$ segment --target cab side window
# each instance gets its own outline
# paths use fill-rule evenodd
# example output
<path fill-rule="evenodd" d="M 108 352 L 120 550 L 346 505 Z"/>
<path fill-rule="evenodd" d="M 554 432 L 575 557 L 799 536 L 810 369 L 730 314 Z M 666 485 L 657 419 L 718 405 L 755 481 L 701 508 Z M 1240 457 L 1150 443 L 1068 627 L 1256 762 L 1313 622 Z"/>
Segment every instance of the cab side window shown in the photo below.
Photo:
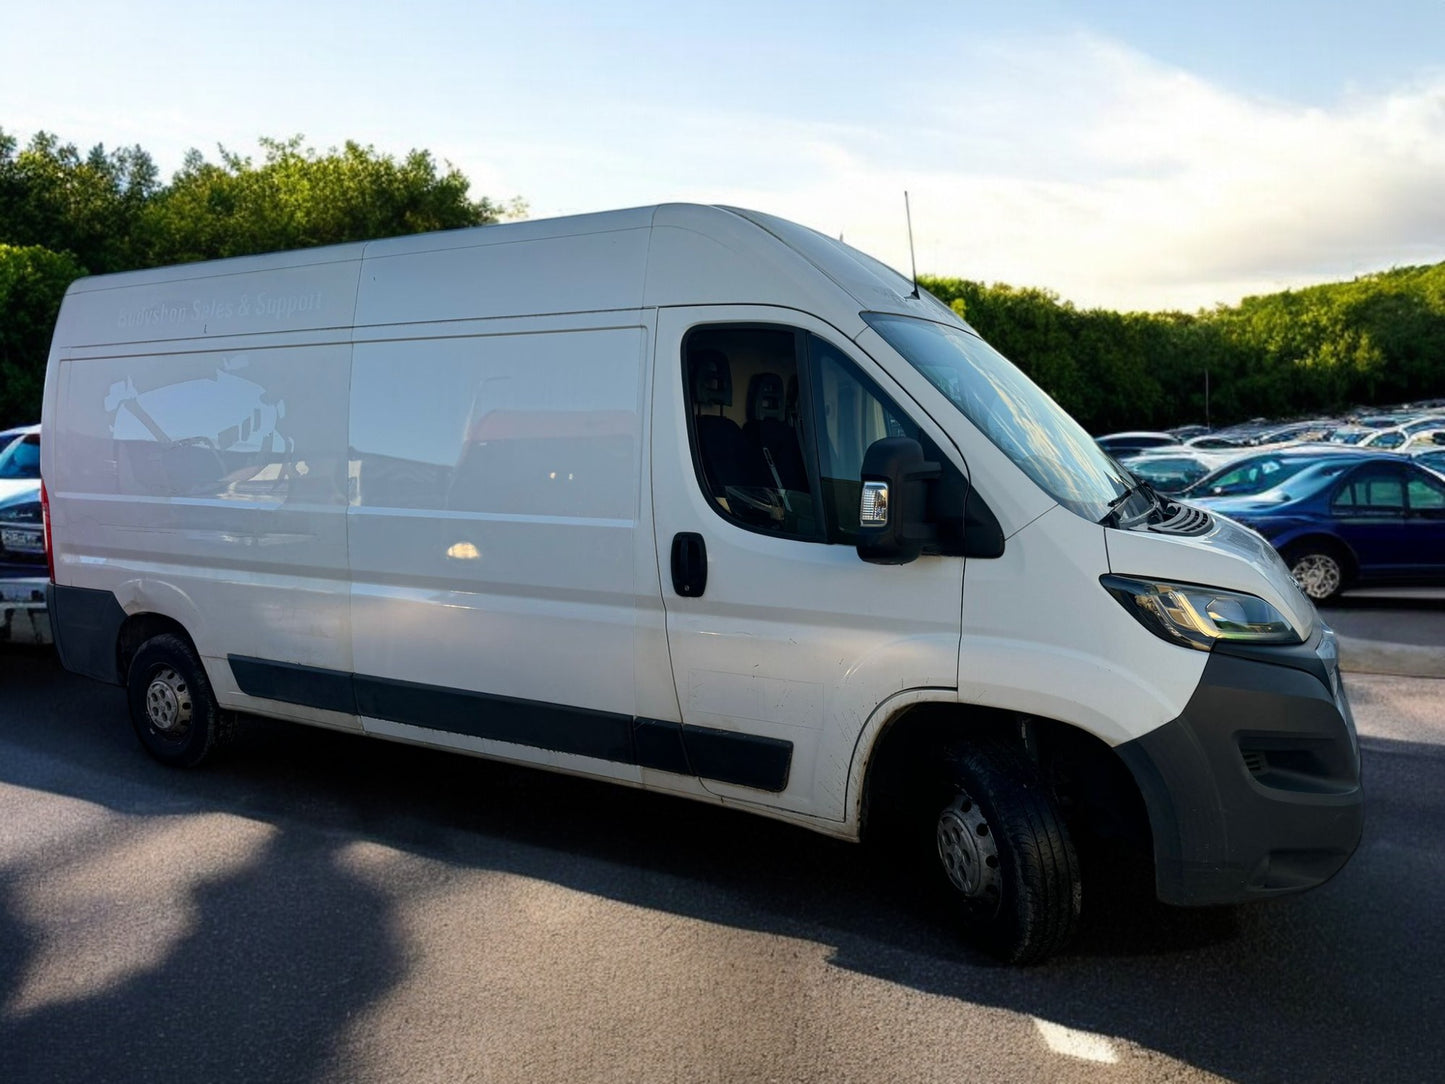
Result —
<path fill-rule="evenodd" d="M 737 325 L 695 328 L 684 341 L 684 376 L 695 464 L 704 492 L 721 515 L 748 529 L 808 541 L 823 541 L 819 506 L 808 471 L 806 422 L 798 412 L 801 332 L 789 328 Z"/>
<path fill-rule="evenodd" d="M 814 421 L 818 437 L 818 461 L 829 542 L 856 545 L 859 522 L 860 475 L 865 453 L 872 442 L 889 437 L 921 438 L 919 428 L 888 401 L 838 350 L 815 336 L 809 336 L 809 350 L 814 377 L 813 398 Z M 931 442 L 924 441 L 926 454 L 937 454 Z"/>
<path fill-rule="evenodd" d="M 943 464 L 943 477 L 934 489 L 939 536 L 936 553 L 989 557 L 1002 553 L 997 521 L 931 439 L 838 349 L 817 336 L 795 328 L 761 325 L 719 325 L 694 328 L 683 342 L 684 379 L 694 465 L 701 488 L 719 515 L 746 529 L 809 542 L 857 545 L 862 463 L 869 446 L 883 438 L 906 437 L 919 441 L 926 459 Z M 967 549 L 965 523 L 973 524 L 974 549 Z"/>

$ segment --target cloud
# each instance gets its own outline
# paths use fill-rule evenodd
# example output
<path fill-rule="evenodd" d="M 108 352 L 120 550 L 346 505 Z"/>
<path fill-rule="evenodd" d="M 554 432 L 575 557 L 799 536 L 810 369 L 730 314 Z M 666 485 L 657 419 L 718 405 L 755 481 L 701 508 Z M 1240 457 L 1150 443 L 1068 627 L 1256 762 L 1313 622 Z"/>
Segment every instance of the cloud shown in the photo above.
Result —
<path fill-rule="evenodd" d="M 1380 94 L 1347 96 L 1326 109 L 1239 95 L 1110 41 L 1075 34 L 1046 42 L 980 43 L 959 58 L 958 73 L 894 89 L 897 122 L 886 126 L 795 121 L 783 116 L 647 109 L 628 118 L 651 142 L 633 140 L 621 122 L 612 132 L 606 170 L 589 174 L 596 196 L 618 196 L 617 205 L 675 198 L 737 203 L 790 217 L 847 240 L 900 268 L 909 266 L 901 192 L 911 191 L 920 270 L 1051 288 L 1079 304 L 1129 308 L 1195 308 L 1262 292 L 1445 256 L 1445 74 Z M 531 203 L 540 215 L 549 202 L 545 183 Z M 512 169 L 520 189 L 534 191 L 523 172 Z M 522 159 L 539 148 L 511 148 Z"/>
<path fill-rule="evenodd" d="M 587 33 L 549 43 L 543 79 L 521 33 L 515 62 L 455 69 L 445 94 L 400 68 L 382 85 L 346 66 L 296 82 L 277 77 L 279 58 L 255 50 L 246 61 L 228 48 L 216 63 L 228 79 L 202 80 L 180 109 L 169 75 L 138 73 L 134 82 L 98 68 L 86 93 L 65 98 L 35 74 L 35 89 L 7 103 L 7 130 L 23 136 L 42 126 L 76 142 L 141 143 L 168 172 L 187 146 L 255 153 L 255 136 L 301 131 L 319 148 L 353 138 L 393 153 L 425 146 L 469 175 L 476 195 L 526 198 L 535 218 L 682 199 L 755 207 L 839 235 L 902 270 L 909 265 L 901 192 L 910 191 L 920 270 L 1050 288 L 1079 304 L 1127 308 L 1196 308 L 1268 291 L 1445 257 L 1445 70 L 1408 76 L 1387 92 L 1347 92 L 1334 101 L 1305 105 L 1242 94 L 1095 33 L 1000 36 L 983 25 L 887 36 L 897 21 L 880 17 L 865 34 L 850 23 L 819 48 L 789 51 L 787 64 L 744 39 L 719 36 L 705 56 L 634 43 L 632 28 L 599 53 Z M 636 53 L 635 69 L 617 62 Z"/>
<path fill-rule="evenodd" d="M 961 261 L 971 246 L 998 254 L 1001 272 L 986 277 L 1048 283 L 1078 301 L 1124 306 L 1188 306 L 1234 300 L 1242 292 L 1317 281 L 1401 263 L 1445 259 L 1445 77 L 1378 97 L 1348 98 L 1333 108 L 1307 108 L 1239 96 L 1110 44 L 1086 40 L 1052 59 L 1071 73 L 1050 98 L 1017 100 L 1009 120 L 1032 146 L 1035 167 L 1030 178 L 991 176 L 974 168 L 930 177 L 929 194 L 947 204 L 950 187 L 963 194 L 981 228 L 970 246 L 966 219 L 957 216 L 948 223 L 949 243 L 939 255 Z"/>

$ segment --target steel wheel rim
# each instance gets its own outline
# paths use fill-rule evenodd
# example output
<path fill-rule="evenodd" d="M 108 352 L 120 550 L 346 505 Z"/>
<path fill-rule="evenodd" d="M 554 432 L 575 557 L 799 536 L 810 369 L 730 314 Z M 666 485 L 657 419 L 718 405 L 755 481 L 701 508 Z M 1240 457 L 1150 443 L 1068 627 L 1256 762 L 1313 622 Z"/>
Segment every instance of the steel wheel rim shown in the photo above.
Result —
<path fill-rule="evenodd" d="M 1002 877 L 997 844 L 992 830 L 978 805 L 965 793 L 960 793 L 939 815 L 936 833 L 938 853 L 946 875 L 955 889 L 976 909 L 995 913 L 999 905 L 1002 893 Z"/>
<path fill-rule="evenodd" d="M 1328 598 L 1339 590 L 1342 578 L 1339 564 L 1333 557 L 1323 554 L 1309 554 L 1298 559 L 1291 568 L 1292 577 L 1310 598 L 1317 600 Z"/>
<path fill-rule="evenodd" d="M 181 740 L 188 731 L 193 716 L 194 704 L 186 679 L 172 667 L 164 666 L 154 672 L 145 692 L 145 704 L 147 721 L 153 730 L 166 740 Z"/>

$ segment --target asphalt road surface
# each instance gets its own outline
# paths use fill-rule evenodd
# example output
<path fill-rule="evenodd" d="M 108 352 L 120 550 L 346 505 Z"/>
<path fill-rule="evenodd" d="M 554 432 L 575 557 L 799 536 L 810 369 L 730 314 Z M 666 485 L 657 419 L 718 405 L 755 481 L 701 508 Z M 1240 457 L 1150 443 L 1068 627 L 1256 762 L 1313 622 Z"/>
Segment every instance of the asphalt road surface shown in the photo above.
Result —
<path fill-rule="evenodd" d="M 1352 676 L 1347 684 L 1362 732 L 1368 799 L 1366 837 L 1350 865 L 1315 892 L 1246 908 L 1199 912 L 1093 900 L 1080 941 L 1064 956 L 1025 971 L 994 966 L 951 938 L 945 918 L 919 899 L 917 883 L 890 857 L 734 812 L 595 783 L 309 729 L 255 721 L 220 766 L 186 774 L 151 763 L 130 733 L 120 691 L 65 674 L 48 652 L 0 650 L 0 1079 L 7 1081 L 829 1081 L 1426 1081 L 1445 1076 L 1445 681 Z"/>
<path fill-rule="evenodd" d="M 1322 617 L 1340 634 L 1365 640 L 1382 641 L 1431 647 L 1445 654 L 1445 588 L 1376 588 L 1347 593 L 1321 610 Z"/>

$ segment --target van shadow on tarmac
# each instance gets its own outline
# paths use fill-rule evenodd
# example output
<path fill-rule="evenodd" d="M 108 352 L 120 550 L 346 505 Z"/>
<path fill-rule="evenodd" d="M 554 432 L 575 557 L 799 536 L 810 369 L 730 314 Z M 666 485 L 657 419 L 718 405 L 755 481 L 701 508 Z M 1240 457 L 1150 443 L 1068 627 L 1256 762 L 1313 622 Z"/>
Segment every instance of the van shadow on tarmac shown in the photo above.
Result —
<path fill-rule="evenodd" d="M 247 863 L 193 889 L 192 899 L 174 901 L 194 913 L 193 927 L 154 965 L 92 994 L 0 1016 L 0 1076 L 9 1081 L 180 1080 L 308 1080 L 336 1074 L 336 1038 L 360 1011 L 387 992 L 404 969 L 385 897 L 335 860 L 346 839 L 314 830 L 303 817 L 272 820 L 277 830 Z M 121 691 L 70 678 L 47 651 L 0 650 L 0 781 L 93 802 L 138 819 L 235 809 L 243 786 L 265 782 L 232 774 L 160 775 L 135 756 L 140 750 L 126 726 Z M 17 869 L 0 869 L 0 1006 L 12 1005 L 31 964 L 44 947 L 17 907 Z M 85 845 L 92 850 L 138 842 L 149 823 L 136 819 Z"/>
<path fill-rule="evenodd" d="M 1021 970 L 996 967 L 950 938 L 946 914 L 921 901 L 919 880 L 893 858 L 753 816 L 615 786 L 262 720 L 248 721 L 228 759 L 212 770 L 179 774 L 150 763 L 131 737 L 120 692 L 65 675 L 49 655 L 0 651 L 0 782 L 65 794 L 131 815 L 226 812 L 269 823 L 278 832 L 256 861 L 197 892 L 198 924 L 159 966 L 110 991 L 0 1024 L 6 1064 L 27 1066 L 35 1079 L 79 1078 L 94 1065 L 134 1066 L 136 1077 L 224 1080 L 334 1076 L 337 1041 L 348 1020 L 383 996 L 404 973 L 386 898 L 338 868 L 336 852 L 357 837 L 456 866 L 516 874 L 644 908 L 832 946 L 834 965 L 937 995 L 1009 1010 L 1120 1038 L 1233 1079 L 1428 1079 L 1439 1071 L 1440 1041 L 1420 1023 L 1445 1018 L 1442 987 L 1445 825 L 1438 782 L 1445 760 L 1440 746 L 1375 740 L 1364 743 L 1370 802 L 1365 839 L 1351 864 L 1328 885 L 1302 896 L 1234 910 L 1188 911 L 1094 898 L 1083 935 L 1073 949 L 1045 966 Z M 6 897 L 0 916 L 0 1004 L 36 946 Z"/>

